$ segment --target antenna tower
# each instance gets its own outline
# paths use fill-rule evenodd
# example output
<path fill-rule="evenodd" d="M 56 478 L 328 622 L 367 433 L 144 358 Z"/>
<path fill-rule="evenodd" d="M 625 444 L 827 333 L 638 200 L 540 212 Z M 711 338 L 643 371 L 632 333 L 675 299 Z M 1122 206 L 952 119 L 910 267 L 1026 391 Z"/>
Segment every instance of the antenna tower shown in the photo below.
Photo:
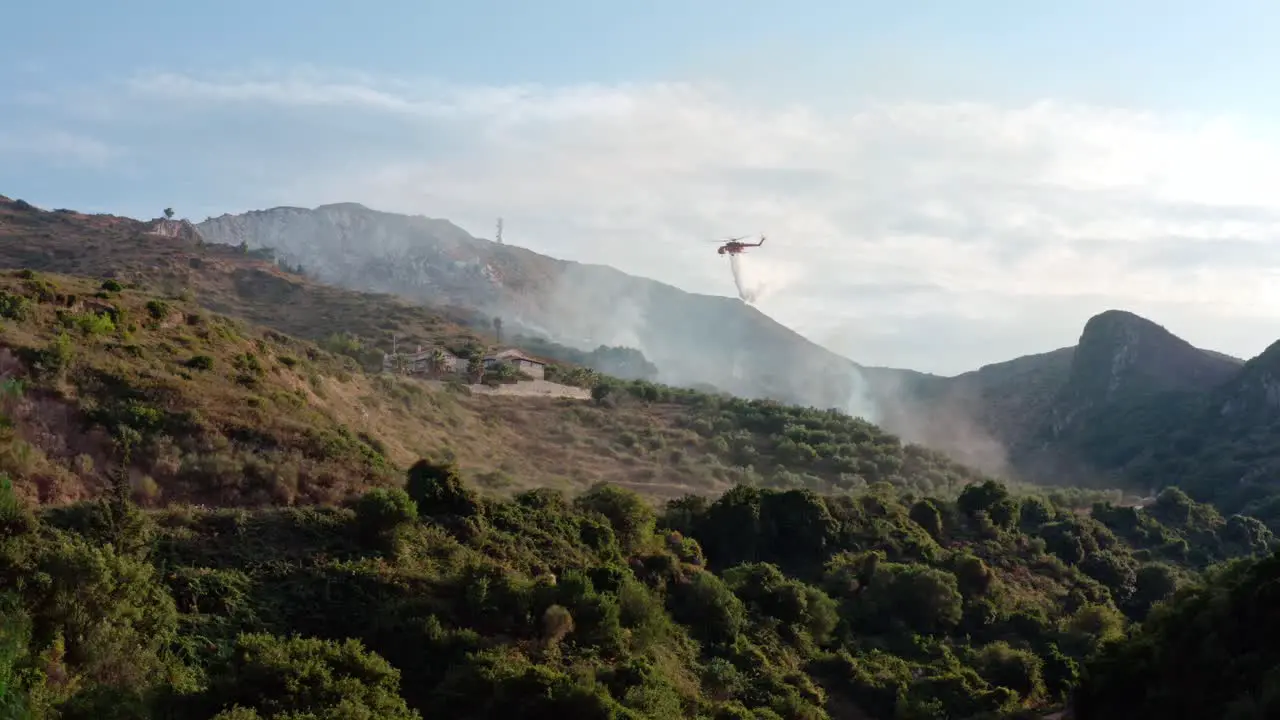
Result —
<path fill-rule="evenodd" d="M 504 227 L 503 219 L 500 217 L 497 221 L 495 241 L 499 244 L 503 244 L 503 225 Z"/>

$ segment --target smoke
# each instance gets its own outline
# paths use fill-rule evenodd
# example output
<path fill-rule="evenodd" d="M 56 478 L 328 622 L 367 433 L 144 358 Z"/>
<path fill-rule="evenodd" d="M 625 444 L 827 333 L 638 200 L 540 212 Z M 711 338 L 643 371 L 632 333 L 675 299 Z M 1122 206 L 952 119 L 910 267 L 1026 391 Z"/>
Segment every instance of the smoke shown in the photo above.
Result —
<path fill-rule="evenodd" d="M 859 418 L 875 424 L 880 424 L 882 420 L 879 404 L 873 396 L 870 388 L 864 375 L 851 362 L 850 367 L 850 388 L 849 395 L 841 410 L 851 416 Z"/>
<path fill-rule="evenodd" d="M 910 371 L 880 369 L 875 371 L 873 401 L 879 415 L 873 422 L 907 442 L 919 444 L 941 452 L 957 462 L 995 476 L 1011 476 L 1008 448 L 979 419 L 984 402 L 981 391 L 972 377 L 946 378 L 933 377 L 929 382 L 934 387 L 927 389 L 919 386 L 921 375 L 912 380 Z"/>

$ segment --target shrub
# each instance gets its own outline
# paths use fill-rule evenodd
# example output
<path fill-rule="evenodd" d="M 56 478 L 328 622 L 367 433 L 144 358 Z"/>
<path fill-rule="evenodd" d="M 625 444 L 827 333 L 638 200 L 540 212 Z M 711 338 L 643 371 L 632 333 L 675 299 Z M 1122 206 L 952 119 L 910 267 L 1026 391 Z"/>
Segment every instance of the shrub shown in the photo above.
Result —
<path fill-rule="evenodd" d="M 170 309 L 169 305 L 165 301 L 158 299 L 152 299 L 146 303 L 146 308 L 151 317 L 156 320 L 161 320 L 168 316 Z"/>
<path fill-rule="evenodd" d="M 0 291 L 0 317 L 7 319 L 18 321 L 26 320 L 31 315 L 31 303 L 28 298 L 22 296 Z"/>

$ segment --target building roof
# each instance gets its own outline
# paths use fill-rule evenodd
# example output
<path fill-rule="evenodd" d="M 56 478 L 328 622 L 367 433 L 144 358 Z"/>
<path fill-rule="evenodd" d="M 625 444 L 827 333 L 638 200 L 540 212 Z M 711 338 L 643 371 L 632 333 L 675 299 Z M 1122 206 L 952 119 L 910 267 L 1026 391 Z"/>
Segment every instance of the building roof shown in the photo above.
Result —
<path fill-rule="evenodd" d="M 546 362 L 530 356 L 517 349 L 509 349 L 488 355 L 483 358 L 486 361 L 511 360 L 521 360 L 540 365 L 546 365 Z"/>
<path fill-rule="evenodd" d="M 428 359 L 434 355 L 437 349 L 441 351 L 446 359 L 450 360 L 457 359 L 456 355 L 448 350 L 443 348 L 427 348 L 419 352 L 405 354 L 409 360 L 415 360 Z"/>

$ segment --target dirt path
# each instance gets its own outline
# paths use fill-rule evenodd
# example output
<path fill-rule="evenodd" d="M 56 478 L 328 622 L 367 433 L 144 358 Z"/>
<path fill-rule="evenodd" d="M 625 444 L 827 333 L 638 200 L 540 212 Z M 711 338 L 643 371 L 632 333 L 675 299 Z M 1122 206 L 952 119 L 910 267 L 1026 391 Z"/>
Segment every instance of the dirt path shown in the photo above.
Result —
<path fill-rule="evenodd" d="M 494 395 L 518 397 L 557 397 L 584 400 L 589 400 L 591 396 L 590 390 L 582 388 L 563 385 L 543 380 L 533 380 L 495 387 L 481 384 L 467 386 L 474 395 Z M 432 385 L 438 387 L 443 387 L 444 383 L 437 381 L 426 381 Z"/>

